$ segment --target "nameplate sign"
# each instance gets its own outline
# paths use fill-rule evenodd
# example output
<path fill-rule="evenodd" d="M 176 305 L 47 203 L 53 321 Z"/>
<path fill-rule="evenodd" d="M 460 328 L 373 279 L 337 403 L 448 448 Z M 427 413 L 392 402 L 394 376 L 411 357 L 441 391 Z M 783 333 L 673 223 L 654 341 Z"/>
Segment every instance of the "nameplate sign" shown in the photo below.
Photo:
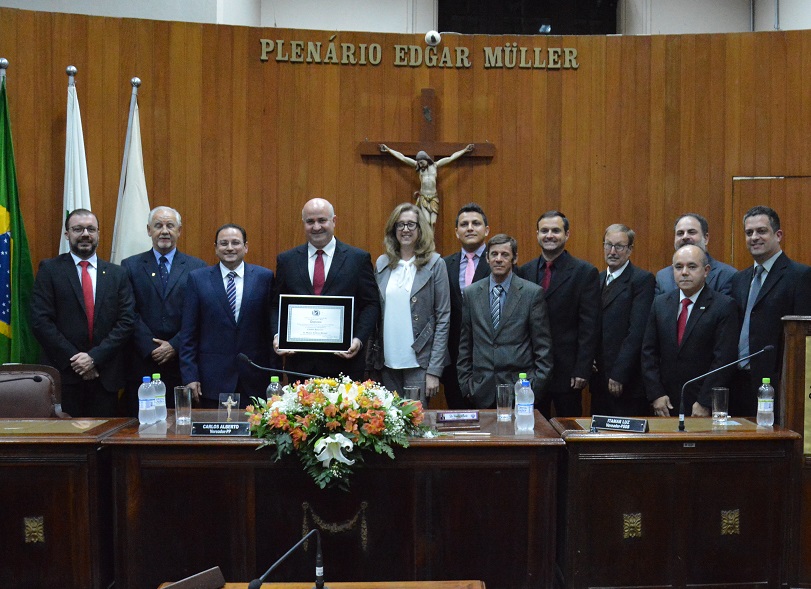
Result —
<path fill-rule="evenodd" d="M 250 428 L 248 422 L 192 422 L 191 436 L 219 436 L 246 437 L 250 436 Z"/>
<path fill-rule="evenodd" d="M 594 415 L 592 419 L 591 426 L 592 431 L 602 430 L 619 431 L 635 433 L 644 433 L 648 432 L 648 419 L 617 417 L 598 415 Z"/>
<path fill-rule="evenodd" d="M 479 416 L 479 412 L 474 409 L 469 411 L 436 411 L 435 425 L 438 431 L 462 430 L 476 430 L 480 429 Z"/>

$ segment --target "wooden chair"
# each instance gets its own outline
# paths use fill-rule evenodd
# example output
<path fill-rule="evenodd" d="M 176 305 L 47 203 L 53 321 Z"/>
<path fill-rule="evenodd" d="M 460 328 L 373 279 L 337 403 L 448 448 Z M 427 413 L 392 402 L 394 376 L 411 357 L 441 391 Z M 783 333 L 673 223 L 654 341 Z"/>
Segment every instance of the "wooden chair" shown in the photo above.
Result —
<path fill-rule="evenodd" d="M 32 364 L 2 364 L 0 368 L 0 418 L 69 418 L 70 416 L 63 412 L 61 406 L 61 378 L 59 372 L 54 368 L 49 366 Z"/>

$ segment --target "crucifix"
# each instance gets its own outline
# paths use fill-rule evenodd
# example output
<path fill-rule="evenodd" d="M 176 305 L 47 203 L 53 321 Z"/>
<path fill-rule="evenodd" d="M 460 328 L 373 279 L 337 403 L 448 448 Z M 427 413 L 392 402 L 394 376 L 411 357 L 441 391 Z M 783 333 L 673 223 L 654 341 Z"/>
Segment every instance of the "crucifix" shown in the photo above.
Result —
<path fill-rule="evenodd" d="M 436 96 L 434 88 L 423 88 L 421 94 L 419 114 L 420 128 L 420 140 L 416 142 L 378 142 L 364 141 L 359 144 L 359 153 L 364 156 L 380 156 L 388 153 L 400 161 L 414 167 L 419 174 L 420 182 L 420 189 L 414 193 L 416 203 L 429 220 L 433 228 L 439 209 L 439 202 L 436 187 L 437 168 L 450 163 L 461 157 L 492 158 L 495 153 L 495 146 L 489 142 L 474 144 L 437 142 L 436 137 Z M 403 154 L 416 153 L 414 159 Z"/>

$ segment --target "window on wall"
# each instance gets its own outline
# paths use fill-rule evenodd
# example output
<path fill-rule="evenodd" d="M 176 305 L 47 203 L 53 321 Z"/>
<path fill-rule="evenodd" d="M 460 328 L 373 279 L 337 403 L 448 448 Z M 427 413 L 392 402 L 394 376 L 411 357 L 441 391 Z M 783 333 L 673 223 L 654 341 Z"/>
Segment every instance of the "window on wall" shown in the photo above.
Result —
<path fill-rule="evenodd" d="M 617 32 L 617 0 L 438 0 L 438 30 L 468 34 L 513 34 L 532 35 L 541 34 L 564 35 L 613 34 Z"/>

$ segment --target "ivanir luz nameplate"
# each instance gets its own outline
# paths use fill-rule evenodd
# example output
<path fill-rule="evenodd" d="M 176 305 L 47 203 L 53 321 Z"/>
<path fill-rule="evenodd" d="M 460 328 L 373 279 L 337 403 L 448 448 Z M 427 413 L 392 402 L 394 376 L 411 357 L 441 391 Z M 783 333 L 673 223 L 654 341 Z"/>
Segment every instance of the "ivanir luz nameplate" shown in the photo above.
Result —
<path fill-rule="evenodd" d="M 648 430 L 648 419 L 617 417 L 598 415 L 593 415 L 591 425 L 591 431 L 605 430 L 635 433 L 646 433 Z"/>
<path fill-rule="evenodd" d="M 250 434 L 249 422 L 192 422 L 191 436 L 219 436 L 242 437 L 248 437 Z"/>

